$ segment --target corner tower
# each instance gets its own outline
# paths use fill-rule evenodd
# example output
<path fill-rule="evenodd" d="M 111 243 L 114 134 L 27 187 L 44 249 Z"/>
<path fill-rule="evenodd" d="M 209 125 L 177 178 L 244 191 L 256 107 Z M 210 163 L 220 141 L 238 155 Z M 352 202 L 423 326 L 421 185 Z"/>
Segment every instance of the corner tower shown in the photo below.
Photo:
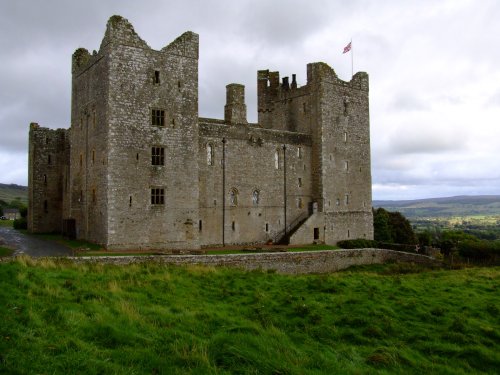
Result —
<path fill-rule="evenodd" d="M 197 160 L 198 118 L 198 35 L 188 31 L 159 51 L 151 49 L 136 33 L 132 25 L 119 15 L 109 19 L 99 51 L 91 54 L 84 49 L 78 49 L 73 56 L 71 180 L 71 215 L 76 221 L 77 237 L 100 243 L 111 249 L 168 248 L 199 247 L 198 234 L 192 227 L 198 218 L 198 201 L 199 197 Z"/>

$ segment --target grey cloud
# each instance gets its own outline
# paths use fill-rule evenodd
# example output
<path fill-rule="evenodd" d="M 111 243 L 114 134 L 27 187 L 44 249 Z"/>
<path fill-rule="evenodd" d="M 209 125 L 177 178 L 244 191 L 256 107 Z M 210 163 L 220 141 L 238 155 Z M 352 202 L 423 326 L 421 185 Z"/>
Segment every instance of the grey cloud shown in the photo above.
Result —
<path fill-rule="evenodd" d="M 390 105 L 392 110 L 403 111 L 424 111 L 429 109 L 431 107 L 425 101 L 419 98 L 414 94 L 407 92 L 403 93 L 400 93 L 396 95 Z"/>

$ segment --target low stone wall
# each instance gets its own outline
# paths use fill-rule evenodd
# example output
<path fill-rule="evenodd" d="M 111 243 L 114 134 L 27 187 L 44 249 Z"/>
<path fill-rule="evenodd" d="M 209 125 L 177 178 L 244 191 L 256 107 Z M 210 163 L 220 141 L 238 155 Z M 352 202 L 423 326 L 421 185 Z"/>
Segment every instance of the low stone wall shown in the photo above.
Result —
<path fill-rule="evenodd" d="M 215 255 L 176 255 L 154 256 L 132 256 L 108 257 L 104 256 L 94 257 L 77 257 L 69 258 L 78 263 L 85 263 L 90 262 L 120 265 L 125 265 L 134 263 L 155 262 L 172 265 L 180 265 L 193 264 L 220 267 L 234 267 L 249 270 L 259 269 L 264 270 L 274 270 L 279 273 L 292 274 L 327 273 L 338 271 L 356 265 L 379 264 L 389 261 L 408 262 L 428 264 L 435 263 L 436 259 L 426 256 L 383 249 L 352 249 L 348 250 L 339 250 L 279 253 L 239 254 Z"/>

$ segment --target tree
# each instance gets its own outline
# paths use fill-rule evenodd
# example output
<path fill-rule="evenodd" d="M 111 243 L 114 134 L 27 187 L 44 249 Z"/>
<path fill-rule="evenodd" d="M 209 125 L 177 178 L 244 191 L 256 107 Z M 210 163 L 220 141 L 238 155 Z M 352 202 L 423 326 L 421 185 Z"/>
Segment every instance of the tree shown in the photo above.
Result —
<path fill-rule="evenodd" d="M 389 212 L 382 208 L 379 208 L 373 211 L 374 217 L 374 237 L 376 241 L 382 242 L 404 244 L 415 244 L 418 242 L 410 222 L 399 212 Z"/>
<path fill-rule="evenodd" d="M 382 208 L 377 209 L 373 211 L 374 238 L 376 241 L 383 242 L 393 242 L 389 225 L 389 212 Z"/>
<path fill-rule="evenodd" d="M 395 243 L 404 244 L 416 244 L 417 240 L 414 232 L 409 220 L 405 217 L 399 212 L 389 212 L 389 222 L 393 239 Z"/>

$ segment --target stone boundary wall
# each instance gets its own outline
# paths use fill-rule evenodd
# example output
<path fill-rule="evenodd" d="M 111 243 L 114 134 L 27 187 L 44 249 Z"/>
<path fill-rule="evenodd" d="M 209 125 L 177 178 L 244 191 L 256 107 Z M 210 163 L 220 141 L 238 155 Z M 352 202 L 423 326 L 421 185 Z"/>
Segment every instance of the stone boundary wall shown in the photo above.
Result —
<path fill-rule="evenodd" d="M 264 270 L 274 270 L 279 273 L 288 274 L 328 273 L 338 271 L 356 265 L 380 264 L 388 261 L 407 262 L 426 264 L 432 264 L 437 262 L 435 259 L 427 256 L 384 249 L 350 249 L 348 250 L 337 250 L 277 253 L 241 254 L 207 255 L 176 255 L 154 256 L 122 256 L 74 257 L 68 258 L 77 263 L 95 263 L 121 265 L 126 265 L 135 263 L 156 262 L 171 265 L 188 265 L 193 264 L 217 267 L 234 267 L 249 270 L 259 269 Z"/>

